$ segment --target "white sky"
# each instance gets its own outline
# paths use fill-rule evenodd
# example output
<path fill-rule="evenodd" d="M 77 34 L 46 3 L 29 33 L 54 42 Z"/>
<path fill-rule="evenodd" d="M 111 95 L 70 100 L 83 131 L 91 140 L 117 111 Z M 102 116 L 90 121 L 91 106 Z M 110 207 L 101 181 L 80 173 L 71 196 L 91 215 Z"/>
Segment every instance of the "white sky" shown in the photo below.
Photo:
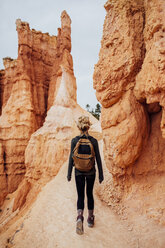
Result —
<path fill-rule="evenodd" d="M 42 31 L 43 33 L 47 32 L 51 35 L 57 35 L 57 28 L 61 26 L 61 22 L 60 18 L 62 10 L 66 10 L 72 21 L 71 29 L 72 45 L 72 52 L 74 67 L 74 71 L 77 82 L 77 101 L 84 109 L 87 103 L 92 107 L 95 108 L 96 103 L 98 102 L 95 96 L 95 92 L 93 88 L 93 79 L 94 65 L 97 63 L 100 49 L 103 29 L 103 25 L 106 12 L 104 8 L 105 0 L 0 0 L 0 69 L 4 69 L 2 58 L 6 57 L 17 58 L 17 53 L 18 45 L 16 27 L 15 22 L 18 18 L 29 23 L 31 29 L 33 28 Z"/>

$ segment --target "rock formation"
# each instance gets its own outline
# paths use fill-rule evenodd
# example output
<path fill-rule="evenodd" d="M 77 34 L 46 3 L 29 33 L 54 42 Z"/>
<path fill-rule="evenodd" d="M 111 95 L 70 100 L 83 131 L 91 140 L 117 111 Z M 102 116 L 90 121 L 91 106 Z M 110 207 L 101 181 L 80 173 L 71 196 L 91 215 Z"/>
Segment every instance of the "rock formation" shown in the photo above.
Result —
<path fill-rule="evenodd" d="M 17 208 L 21 208 L 26 201 L 27 204 L 33 200 L 41 188 L 45 184 L 56 175 L 61 167 L 68 158 L 70 149 L 70 142 L 72 137 L 79 134 L 76 124 L 78 117 L 84 114 L 89 115 L 89 113 L 87 113 L 77 104 L 76 99 L 76 81 L 72 70 L 68 71 L 62 63 L 61 65 L 62 71 L 62 75 L 57 78 L 59 85 L 57 92 L 58 93 L 54 92 L 54 102 L 52 106 L 47 113 L 47 116 L 43 125 L 40 129 L 39 129 L 32 135 L 25 152 L 25 159 L 26 171 L 25 178 L 20 185 L 14 203 L 13 210 L 14 212 Z M 98 132 L 98 128 L 95 127 L 98 121 L 94 117 L 90 116 L 90 119 L 93 124 L 93 127 L 91 127 L 91 131 Z"/>
<path fill-rule="evenodd" d="M 90 119 L 92 123 L 91 132 L 95 135 L 101 134 L 101 127 L 98 133 L 98 121 L 92 116 L 80 107 L 77 103 L 76 81 L 73 70 L 73 63 L 71 53 L 71 22 L 70 18 L 64 10 L 61 15 L 61 29 L 58 29 L 58 37 L 53 37 L 30 29 L 28 24 L 17 20 L 17 28 L 19 35 L 19 55 L 17 61 L 17 68 L 21 69 L 20 74 L 21 79 L 19 87 L 13 84 L 12 91 L 15 86 L 15 91 L 9 98 L 7 102 L 8 110 L 14 103 L 18 111 L 17 116 L 13 105 L 13 111 L 15 118 L 13 121 L 14 125 L 18 126 L 16 116 L 20 122 L 20 111 L 24 117 L 25 126 L 29 125 L 29 129 L 25 131 L 23 126 L 19 123 L 22 133 L 19 131 L 21 142 L 22 166 L 23 170 L 18 182 L 15 180 L 15 188 L 12 181 L 11 184 L 13 188 L 9 190 L 7 185 L 3 186 L 5 193 L 10 193 L 15 190 L 22 179 L 22 175 L 26 174 L 24 179 L 18 188 L 14 202 L 13 211 L 22 206 L 26 202 L 32 202 L 43 185 L 55 176 L 64 162 L 68 159 L 71 138 L 78 133 L 76 125 L 76 121 L 80 115 L 85 114 L 90 115 Z M 14 180 L 17 176 L 12 171 L 8 171 L 8 164 L 2 159 L 2 167 L 7 170 L 2 172 L 5 181 L 8 172 Z M 5 107 L 3 107 L 1 116 L 2 122 L 7 118 L 11 118 L 11 112 L 5 112 Z M 12 139 L 11 146 L 14 138 L 18 140 L 17 130 L 14 129 L 15 135 Z M 26 134 L 25 141 L 25 145 L 23 148 L 23 134 Z M 11 166 L 17 172 L 18 162 L 16 167 Z M 6 126 L 1 124 L 1 128 L 5 130 Z M 9 132 L 5 135 L 6 139 L 10 136 Z M 6 152 L 5 157 L 8 161 L 8 155 Z M 25 79 L 21 80 L 24 74 Z M 28 108 L 27 115 L 26 115 L 26 108 Z M 44 120 L 46 113 L 47 115 L 45 121 Z M 21 88 L 24 82 L 25 86 Z M 2 150 L 2 158 L 4 157 Z M 15 157 L 18 159 L 16 153 Z M 20 63 L 18 68 L 18 62 Z M 19 95 L 17 92 L 19 89 Z"/>
<path fill-rule="evenodd" d="M 19 18 L 16 22 L 18 36 L 18 58 L 14 60 L 10 58 L 5 58 L 4 61 L 5 70 L 0 71 L 0 152 L 0 204 L 1 206 L 7 194 L 15 191 L 22 180 L 26 172 L 26 177 L 31 178 L 31 180 L 26 180 L 21 187 L 21 196 L 18 201 L 24 202 L 27 194 L 30 191 L 32 178 L 37 179 L 44 175 L 42 179 L 45 182 L 57 173 L 62 163 L 66 160 L 69 149 L 69 139 L 72 135 L 72 126 L 74 122 L 72 118 L 71 108 L 80 109 L 80 114 L 85 112 L 77 105 L 76 86 L 76 81 L 73 71 L 73 63 L 71 53 L 71 20 L 65 10 L 61 15 L 61 28 L 58 28 L 58 36 L 51 36 L 47 33 L 42 33 L 33 29 L 31 30 L 28 23 L 22 22 Z M 26 157 L 26 167 L 25 164 L 25 150 L 27 146 Z M 79 113 L 73 115 L 77 117 Z M 39 129 L 43 124 L 43 128 Z M 65 137 L 60 136 L 61 134 Z"/>
<path fill-rule="evenodd" d="M 119 200 L 129 199 L 130 207 L 133 194 L 130 196 L 129 192 L 136 192 L 137 198 L 146 201 L 144 196 L 148 196 L 147 204 L 140 210 L 147 211 L 147 205 L 154 208 L 153 212 L 157 213 L 162 208 L 162 214 L 164 210 L 162 197 L 165 186 L 163 181 L 164 175 L 165 159 L 163 151 L 165 149 L 164 134 L 164 127 L 165 89 L 164 85 L 165 77 L 165 38 L 164 34 L 165 26 L 165 6 L 163 0 L 138 0 L 134 1 L 126 0 L 108 0 L 105 5 L 107 13 L 104 24 L 103 34 L 98 62 L 95 66 L 95 70 L 93 75 L 97 98 L 103 106 L 101 117 L 101 123 L 103 131 L 104 149 L 105 160 L 108 170 L 113 174 L 113 186 L 114 192 L 118 190 L 115 197 Z M 102 197 L 110 204 L 110 197 L 108 200 L 108 193 L 103 192 Z M 155 206 L 152 201 L 161 202 L 159 207 L 155 211 Z M 154 199 L 154 194 L 159 193 L 161 194 Z M 152 187 L 153 192 L 149 193 Z M 159 132 L 160 126 L 162 134 Z M 161 117 L 161 125 L 159 122 Z M 161 217 L 159 215 L 159 222 Z"/>
<path fill-rule="evenodd" d="M 108 167 L 111 167 L 110 172 L 119 176 L 125 174 L 125 168 L 134 162 L 139 156 L 143 144 L 147 138 L 149 126 L 147 124 L 147 116 L 143 106 L 138 102 L 133 93 L 133 89 L 135 84 L 135 79 L 137 74 L 140 70 L 144 56 L 143 32 L 144 20 L 143 22 L 144 9 L 141 1 L 134 1 L 133 3 L 130 1 L 108 1 L 105 6 L 107 13 L 105 20 L 103 33 L 102 46 L 100 52 L 100 58 L 98 63 L 95 67 L 94 78 L 94 87 L 96 90 L 97 97 L 103 106 L 102 113 L 102 127 L 104 135 L 105 153 Z"/>
<path fill-rule="evenodd" d="M 105 6 L 107 13 L 105 20 L 99 60 L 95 67 L 94 76 L 94 86 L 98 100 L 102 103 L 101 124 L 103 132 L 104 152 L 106 165 L 104 169 L 105 181 L 96 187 L 99 197 L 120 214 L 127 227 L 133 222 L 133 228 L 129 229 L 129 239 L 126 243 L 132 247 L 145 247 L 164 247 L 164 236 L 165 216 L 165 152 L 165 89 L 164 85 L 165 77 L 165 46 L 164 42 L 165 20 L 165 6 L 163 0 L 108 0 Z M 61 216 L 59 220 L 59 227 L 52 219 L 52 211 L 44 215 L 50 218 L 45 229 L 45 218 L 41 218 L 38 224 L 35 220 L 40 219 L 45 206 L 54 209 L 54 218 L 59 214 L 58 210 L 63 204 L 63 196 L 59 195 L 63 181 L 66 170 L 71 138 L 77 134 L 76 121 L 81 114 L 89 114 L 77 104 L 76 95 L 76 80 L 74 75 L 71 51 L 71 21 L 65 10 L 61 16 L 61 27 L 58 31 L 57 37 L 31 30 L 27 23 L 16 20 L 19 42 L 18 57 L 15 61 L 8 57 L 4 59 L 5 70 L 0 70 L 0 204 L 1 206 L 7 194 L 14 192 L 7 206 L 1 215 L 1 228 L 18 213 L 24 216 L 16 221 L 3 242 L 7 248 L 6 241 L 12 245 L 21 244 L 24 234 L 29 232 L 24 242 L 36 239 L 30 223 L 35 222 L 36 230 L 40 236 L 40 223 L 41 223 L 44 245 L 39 238 L 42 247 L 48 242 L 53 247 L 56 241 L 49 236 L 54 237 L 54 230 L 59 230 L 61 223 Z M 105 211 L 104 220 L 112 221 L 112 232 L 116 233 L 116 245 L 121 228 L 114 229 L 120 222 L 113 220 L 111 211 L 100 202 L 99 208 L 95 211 Z M 24 215 L 26 209 L 33 201 L 42 187 L 58 173 L 63 164 L 62 169 L 56 178 L 46 185 L 30 212 Z M 101 138 L 101 132 L 98 121 L 94 117 L 90 116 L 92 124 L 91 133 Z M 97 242 L 98 230 L 109 232 L 103 225 L 99 225 L 100 230 L 95 229 L 95 239 Z M 74 200 L 75 194 L 69 190 L 64 195 L 70 198 Z M 52 185 L 57 190 L 55 196 L 51 199 L 52 194 L 51 189 Z M 66 220 L 72 218 L 67 208 L 65 214 Z M 112 234 L 108 243 L 113 244 Z M 55 208 L 55 201 L 56 197 L 59 205 Z M 102 222 L 98 214 L 98 221 Z M 72 200 L 69 207 L 72 208 Z M 72 225 L 71 234 L 73 230 L 73 221 Z M 122 240 L 119 245 L 123 246 Z M 18 211 L 22 208 L 22 212 Z"/>
<path fill-rule="evenodd" d="M 5 58 L 4 61 L 5 70 L 2 70 L 0 74 L 1 108 L 0 126 L 1 152 L 1 162 L 0 183 L 1 187 L 0 200 L 1 205 L 6 195 L 16 190 L 19 184 L 23 178 L 25 173 L 24 156 L 25 150 L 31 135 L 34 131 L 42 125 L 46 114 L 48 102 L 48 93 L 50 80 L 52 75 L 52 71 L 54 64 L 57 59 L 57 37 L 52 37 L 47 34 L 43 34 L 34 30 L 30 30 L 28 23 L 22 22 L 19 18 L 16 22 L 16 24 L 18 35 L 18 58 L 14 60 L 10 58 Z"/>
<path fill-rule="evenodd" d="M 162 135 L 165 139 L 165 78 L 165 33 L 164 35 L 165 29 L 165 5 L 164 1 L 144 1 L 145 15 L 145 25 L 143 33 L 146 52 L 142 67 L 136 78 L 136 85 L 135 83 L 134 93 L 138 101 L 142 102 L 146 102 L 150 106 L 152 106 L 152 113 L 160 111 L 160 105 L 162 109 L 162 113 L 161 126 Z"/>

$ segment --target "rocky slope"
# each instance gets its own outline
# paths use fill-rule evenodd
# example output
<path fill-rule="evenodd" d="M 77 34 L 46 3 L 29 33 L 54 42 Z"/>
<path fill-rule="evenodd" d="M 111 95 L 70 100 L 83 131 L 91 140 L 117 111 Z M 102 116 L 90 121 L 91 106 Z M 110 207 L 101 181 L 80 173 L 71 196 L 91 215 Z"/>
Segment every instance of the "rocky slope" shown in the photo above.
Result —
<path fill-rule="evenodd" d="M 164 82 L 165 80 L 165 38 L 164 34 L 165 26 L 165 4 L 163 0 L 143 0 L 139 1 L 121 0 L 114 1 L 108 0 L 105 5 L 107 13 L 104 24 L 103 34 L 98 62 L 95 66 L 94 77 L 94 87 L 97 93 L 97 97 L 103 106 L 101 118 L 101 123 L 103 131 L 104 147 L 104 154 L 107 167 L 113 176 L 113 180 L 100 194 L 105 201 L 112 205 L 120 201 L 133 211 L 143 213 L 160 223 L 164 224 L 165 202 L 163 197 L 165 188 L 165 157 L 164 124 L 165 92 Z"/>
<path fill-rule="evenodd" d="M 43 248 L 47 247 L 51 248 L 58 247 L 62 248 L 71 247 L 91 247 L 89 248 L 101 247 L 105 248 L 109 247 L 118 248 L 126 247 L 131 248 L 143 247 L 141 248 L 164 248 L 165 244 L 165 237 L 164 235 L 165 229 L 160 226 L 153 224 L 152 220 L 148 219 L 141 215 L 132 221 L 129 215 L 123 214 L 120 219 L 107 205 L 103 203 L 97 195 L 95 191 L 100 191 L 98 181 L 98 174 L 97 174 L 94 193 L 95 197 L 95 225 L 92 229 L 87 226 L 87 210 L 85 207 L 84 216 L 84 235 L 81 236 L 76 234 L 75 229 L 76 221 L 76 190 L 74 176 L 70 182 L 67 182 L 66 178 L 67 170 L 67 163 L 63 163 L 57 176 L 55 177 L 43 187 L 31 209 L 24 214 L 22 212 L 21 215 L 17 220 L 10 223 L 10 228 L 0 234 L 0 247 L 5 248 L 9 248 L 13 247 L 20 248 L 27 248 L 31 247 L 35 248 L 39 247 Z M 102 183 L 101 187 L 106 186 L 107 184 L 108 177 L 106 177 L 105 182 Z M 102 140 L 99 144 L 102 158 Z M 108 173 L 103 161 L 104 174 Z M 7 201 L 13 201 L 11 199 Z"/>

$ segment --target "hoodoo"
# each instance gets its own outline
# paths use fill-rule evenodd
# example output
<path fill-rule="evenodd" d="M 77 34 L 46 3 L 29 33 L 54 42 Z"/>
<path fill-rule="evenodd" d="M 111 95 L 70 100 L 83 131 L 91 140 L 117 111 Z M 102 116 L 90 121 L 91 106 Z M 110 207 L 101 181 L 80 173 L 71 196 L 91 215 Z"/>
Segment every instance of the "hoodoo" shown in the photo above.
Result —
<path fill-rule="evenodd" d="M 4 61 L 5 70 L 0 70 L 0 104 L 1 102 L 0 130 L 0 205 L 2 205 L 7 194 L 15 191 L 21 182 L 19 193 L 16 196 L 13 210 L 21 206 L 25 203 L 27 194 L 38 179 L 45 183 L 55 176 L 63 163 L 67 158 L 70 147 L 70 139 L 77 130 L 75 122 L 78 117 L 84 113 L 89 114 L 77 104 L 77 92 L 76 79 L 74 75 L 73 65 L 73 61 L 71 53 L 71 19 L 65 10 L 61 15 L 61 28 L 58 28 L 58 36 L 51 36 L 47 33 L 43 33 L 30 28 L 28 23 L 22 22 L 19 18 L 16 22 L 16 26 L 18 34 L 18 58 L 14 60 L 10 58 L 5 58 Z M 97 132 L 98 121 L 91 115 L 91 120 L 94 125 L 92 130 Z"/>

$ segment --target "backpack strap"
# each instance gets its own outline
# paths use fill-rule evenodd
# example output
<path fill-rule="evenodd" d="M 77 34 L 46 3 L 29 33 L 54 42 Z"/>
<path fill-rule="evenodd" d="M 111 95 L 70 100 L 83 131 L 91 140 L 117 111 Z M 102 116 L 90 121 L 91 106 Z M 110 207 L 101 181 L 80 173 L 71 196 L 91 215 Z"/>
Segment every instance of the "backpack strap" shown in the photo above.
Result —
<path fill-rule="evenodd" d="M 79 157 L 78 156 L 78 152 L 77 152 L 79 144 L 82 143 L 83 143 L 83 140 L 85 139 L 81 138 L 80 138 L 76 144 L 75 148 L 73 150 L 73 155 L 75 152 L 75 156 Z M 88 142 L 91 149 L 91 157 L 95 157 L 95 154 L 94 147 L 92 143 L 88 137 L 87 136 L 85 140 L 87 139 L 89 142 Z M 84 144 L 85 143 L 87 142 L 84 142 Z M 85 158 L 85 153 L 84 156 Z M 89 156 L 88 154 L 87 156 Z"/>

